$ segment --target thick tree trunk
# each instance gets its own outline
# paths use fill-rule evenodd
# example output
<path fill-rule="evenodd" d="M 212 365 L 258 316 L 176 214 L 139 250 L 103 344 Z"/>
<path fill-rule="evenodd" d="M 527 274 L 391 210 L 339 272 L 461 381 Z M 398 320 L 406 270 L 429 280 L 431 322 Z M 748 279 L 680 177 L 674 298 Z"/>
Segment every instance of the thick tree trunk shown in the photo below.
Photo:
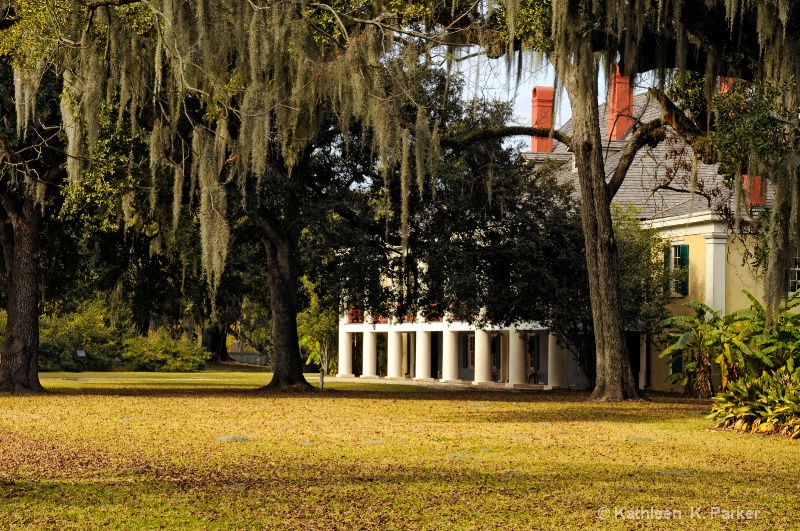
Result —
<path fill-rule="evenodd" d="M 8 317 L 4 341 L 0 349 L 0 391 L 23 393 L 40 392 L 44 391 L 38 377 L 39 327 L 38 303 L 39 299 L 38 272 L 39 258 L 39 232 L 41 221 L 41 210 L 34 199 L 26 198 L 20 212 L 9 217 L 14 238 L 3 238 L 4 252 L 8 275 Z"/>
<path fill-rule="evenodd" d="M 572 122 L 574 126 L 572 145 L 580 183 L 582 227 L 585 239 L 587 264 L 597 356 L 596 383 L 591 399 L 601 401 L 616 401 L 641 397 L 632 376 L 623 330 L 621 306 L 618 294 L 618 260 L 610 209 L 611 195 L 606 183 L 598 111 L 598 62 L 588 43 L 574 53 L 572 66 L 566 74 L 564 82 L 572 107 Z"/>
<path fill-rule="evenodd" d="M 228 325 L 223 323 L 214 323 L 203 329 L 201 342 L 203 347 L 212 354 L 212 362 L 230 361 L 227 348 L 227 335 Z"/>
<path fill-rule="evenodd" d="M 270 305 L 273 323 L 273 355 L 274 371 L 272 380 L 265 389 L 284 390 L 282 389 L 310 390 L 314 388 L 305 380 L 302 370 L 303 364 L 300 351 L 297 327 L 297 289 L 298 275 L 296 251 L 297 246 L 296 239 L 291 235 L 281 235 L 281 237 L 262 238 L 266 250 L 267 258 L 268 278 L 270 290 Z"/>

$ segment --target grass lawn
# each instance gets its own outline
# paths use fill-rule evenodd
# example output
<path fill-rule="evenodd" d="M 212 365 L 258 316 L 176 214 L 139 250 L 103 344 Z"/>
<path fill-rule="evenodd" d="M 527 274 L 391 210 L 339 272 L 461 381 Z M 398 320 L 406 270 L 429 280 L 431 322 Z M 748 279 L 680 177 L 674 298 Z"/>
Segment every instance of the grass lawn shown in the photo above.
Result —
<path fill-rule="evenodd" d="M 269 374 L 259 371 L 215 370 L 190 374 L 100 373 L 42 373 L 42 384 L 51 392 L 43 396 L 0 396 L 0 529 L 119 529 L 633 529 L 637 528 L 714 529 L 800 529 L 800 443 L 788 439 L 709 430 L 708 403 L 656 395 L 649 403 L 589 404 L 585 393 L 559 393 L 432 389 L 412 386 L 326 381 L 330 391 L 302 394 L 269 394 L 253 390 L 269 381 Z M 661 510 L 682 511 L 680 520 L 655 519 Z"/>

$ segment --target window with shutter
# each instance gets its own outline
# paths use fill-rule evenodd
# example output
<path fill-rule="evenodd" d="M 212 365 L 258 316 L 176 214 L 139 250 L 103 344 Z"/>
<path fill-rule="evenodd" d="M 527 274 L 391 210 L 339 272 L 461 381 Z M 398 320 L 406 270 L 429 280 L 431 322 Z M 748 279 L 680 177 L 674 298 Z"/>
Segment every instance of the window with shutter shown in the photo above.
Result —
<path fill-rule="evenodd" d="M 668 266 L 672 274 L 671 288 L 674 294 L 684 296 L 689 294 L 689 246 L 685 244 L 678 245 L 672 245 L 665 253 L 665 266 Z"/>

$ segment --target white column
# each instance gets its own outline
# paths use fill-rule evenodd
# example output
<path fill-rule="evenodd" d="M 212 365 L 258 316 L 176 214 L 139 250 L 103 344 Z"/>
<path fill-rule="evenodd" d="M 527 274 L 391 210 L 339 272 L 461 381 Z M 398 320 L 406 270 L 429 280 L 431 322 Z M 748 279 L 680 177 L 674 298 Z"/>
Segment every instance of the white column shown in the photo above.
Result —
<path fill-rule="evenodd" d="M 363 335 L 362 349 L 363 347 L 362 360 L 363 364 L 362 369 L 362 378 L 377 377 L 377 332 L 371 331 L 365 331 Z"/>
<path fill-rule="evenodd" d="M 352 333 L 343 331 L 340 326 L 339 335 L 339 360 L 337 377 L 354 377 L 352 365 L 353 358 L 352 353 Z"/>
<path fill-rule="evenodd" d="M 500 377 L 498 381 L 507 383 L 509 380 L 509 334 L 511 333 L 510 329 L 508 334 L 502 333 L 500 337 L 500 346 L 499 361 L 500 365 L 498 369 Z"/>
<path fill-rule="evenodd" d="M 715 310 L 725 313 L 726 311 L 725 305 L 726 301 L 725 293 L 726 289 L 726 257 L 727 234 L 723 233 L 708 233 L 703 235 L 706 245 L 705 297 L 705 303 Z"/>
<path fill-rule="evenodd" d="M 475 362 L 474 379 L 473 383 L 483 383 L 492 381 L 491 343 L 491 336 L 488 331 L 477 329 L 475 332 Z"/>
<path fill-rule="evenodd" d="M 558 343 L 555 335 L 549 334 L 548 337 L 548 383 L 545 389 L 554 389 L 567 387 L 565 362 L 563 349 Z"/>
<path fill-rule="evenodd" d="M 418 330 L 415 334 L 415 380 L 424 380 L 431 379 L 431 332 L 427 331 Z"/>
<path fill-rule="evenodd" d="M 513 325 L 509 332 L 509 380 L 508 385 L 512 386 L 515 384 L 527 384 L 527 365 L 526 367 L 527 334 L 523 332 L 518 332 Z"/>
<path fill-rule="evenodd" d="M 402 333 L 390 330 L 388 333 L 388 343 L 387 378 L 402 378 Z"/>
<path fill-rule="evenodd" d="M 458 333 L 449 329 L 445 329 L 443 333 L 442 356 L 442 376 L 441 381 L 444 382 L 452 381 L 459 382 L 458 361 Z"/>

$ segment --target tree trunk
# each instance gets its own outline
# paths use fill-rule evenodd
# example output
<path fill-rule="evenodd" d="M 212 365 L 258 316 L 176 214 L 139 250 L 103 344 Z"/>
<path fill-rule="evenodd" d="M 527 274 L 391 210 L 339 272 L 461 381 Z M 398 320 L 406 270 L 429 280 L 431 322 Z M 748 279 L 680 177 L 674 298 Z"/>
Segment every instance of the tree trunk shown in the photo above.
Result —
<path fill-rule="evenodd" d="M 0 392 L 29 393 L 44 391 L 38 377 L 39 325 L 38 303 L 39 299 L 38 273 L 39 257 L 39 233 L 41 221 L 41 211 L 34 198 L 26 198 L 19 212 L 9 216 L 14 238 L 3 237 L 5 261 L 8 269 L 8 317 L 4 341 L 0 349 Z"/>
<path fill-rule="evenodd" d="M 227 350 L 227 335 L 228 325 L 223 323 L 214 323 L 203 329 L 202 334 L 201 344 L 212 356 L 211 362 L 230 361 L 230 357 Z"/>
<path fill-rule="evenodd" d="M 297 291 L 298 273 L 296 252 L 298 236 L 281 234 L 279 238 L 273 234 L 272 238 L 262 237 L 267 256 L 268 279 L 270 290 L 270 306 L 273 324 L 273 358 L 274 368 L 272 381 L 264 388 L 278 390 L 288 389 L 301 390 L 310 390 L 314 388 L 305 380 L 302 370 L 303 364 L 301 357 L 297 327 Z"/>
<path fill-rule="evenodd" d="M 606 183 L 598 109 L 598 61 L 588 42 L 576 50 L 564 81 L 571 104 L 573 128 L 572 145 L 579 177 L 581 200 L 581 220 L 585 241 L 587 265 L 595 337 L 597 366 L 595 387 L 590 399 L 598 401 L 616 401 L 640 397 L 632 375 L 624 338 L 621 307 L 618 294 L 618 260 L 610 209 L 611 195 Z"/>
<path fill-rule="evenodd" d="M 704 352 L 698 355 L 696 375 L 695 386 L 696 384 L 695 395 L 698 398 L 711 398 L 713 395 L 713 386 L 711 377 L 712 369 L 709 358 Z"/>

